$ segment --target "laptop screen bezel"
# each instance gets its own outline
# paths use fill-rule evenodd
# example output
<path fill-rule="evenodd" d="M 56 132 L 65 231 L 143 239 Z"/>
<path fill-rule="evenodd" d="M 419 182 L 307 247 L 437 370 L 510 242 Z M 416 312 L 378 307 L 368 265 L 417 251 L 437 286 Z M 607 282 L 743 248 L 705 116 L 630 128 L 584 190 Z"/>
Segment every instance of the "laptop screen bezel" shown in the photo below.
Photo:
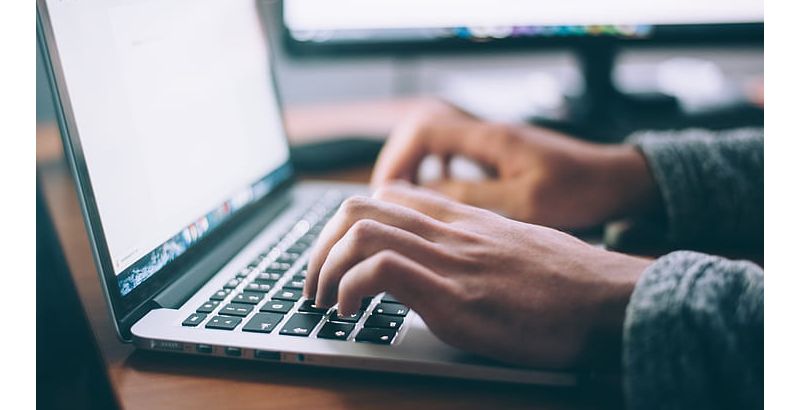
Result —
<path fill-rule="evenodd" d="M 124 340 L 130 340 L 129 327 L 149 310 L 149 303 L 155 295 L 179 278 L 204 252 L 217 244 L 254 209 L 269 201 L 273 196 L 294 181 L 294 171 L 289 157 L 280 166 L 264 177 L 279 172 L 285 173 L 286 178 L 276 184 L 267 195 L 237 211 L 217 228 L 211 231 L 190 248 L 124 296 L 121 292 L 108 247 L 91 182 L 63 73 L 47 6 L 45 0 L 37 0 L 37 36 L 51 89 L 65 154 L 71 168 L 96 266 L 118 334 Z M 264 9 L 254 0 L 254 10 L 258 15 L 265 47 L 267 47 L 270 81 L 277 103 L 279 113 L 282 119 L 280 126 L 284 143 L 289 146 L 281 100 L 278 90 L 268 33 L 263 16 Z"/>

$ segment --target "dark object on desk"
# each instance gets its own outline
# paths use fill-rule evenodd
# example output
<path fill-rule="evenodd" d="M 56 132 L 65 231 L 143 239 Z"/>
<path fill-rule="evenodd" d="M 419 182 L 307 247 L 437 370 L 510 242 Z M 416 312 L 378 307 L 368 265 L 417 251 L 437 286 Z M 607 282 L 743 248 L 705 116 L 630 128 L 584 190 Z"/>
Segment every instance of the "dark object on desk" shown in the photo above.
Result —
<path fill-rule="evenodd" d="M 36 346 L 37 408 L 46 409 L 115 409 L 119 407 L 108 377 L 105 366 L 61 249 L 59 241 L 39 186 L 37 184 L 36 273 Z"/>
<path fill-rule="evenodd" d="M 294 146 L 290 147 L 290 155 L 294 166 L 298 171 L 315 172 L 347 168 L 354 166 L 368 164 L 374 162 L 383 145 L 383 140 L 349 137 Z"/>

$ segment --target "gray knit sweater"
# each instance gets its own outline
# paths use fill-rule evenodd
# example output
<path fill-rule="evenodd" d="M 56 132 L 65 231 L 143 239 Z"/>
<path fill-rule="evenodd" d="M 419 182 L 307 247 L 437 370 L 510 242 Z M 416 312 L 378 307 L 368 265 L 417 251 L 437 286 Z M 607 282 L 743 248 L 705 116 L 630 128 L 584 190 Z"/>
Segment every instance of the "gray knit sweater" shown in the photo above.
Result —
<path fill-rule="evenodd" d="M 661 257 L 646 270 L 636 285 L 626 313 L 623 338 L 623 358 L 624 387 L 627 404 L 631 409 L 704 409 L 763 408 L 763 270 L 753 263 L 726 259 L 690 251 L 678 251 Z M 675 133 L 644 133 L 634 136 L 635 143 L 644 154 L 660 191 L 666 213 L 669 240 L 675 245 L 690 249 L 698 243 L 726 246 L 763 246 L 764 181 L 763 129 L 743 129 L 719 133 L 697 130 Z"/>

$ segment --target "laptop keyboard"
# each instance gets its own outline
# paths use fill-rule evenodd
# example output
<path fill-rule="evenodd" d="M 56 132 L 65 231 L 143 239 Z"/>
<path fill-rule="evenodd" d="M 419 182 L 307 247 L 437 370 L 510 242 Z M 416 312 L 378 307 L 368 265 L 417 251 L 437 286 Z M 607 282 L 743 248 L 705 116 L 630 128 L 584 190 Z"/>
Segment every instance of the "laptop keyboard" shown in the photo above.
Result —
<path fill-rule="evenodd" d="M 238 272 L 193 313 L 182 322 L 182 326 L 201 327 L 223 331 L 239 331 L 269 334 L 277 330 L 280 335 L 299 337 L 312 337 L 334 340 L 362 342 L 389 345 L 394 341 L 409 309 L 390 295 L 363 298 L 359 312 L 349 316 L 340 316 L 335 307 L 328 309 L 319 308 L 302 296 L 307 266 L 298 262 L 311 248 L 325 224 L 333 216 L 343 197 L 335 193 L 329 193 L 312 206 L 277 242 L 268 247 L 244 268 Z"/>

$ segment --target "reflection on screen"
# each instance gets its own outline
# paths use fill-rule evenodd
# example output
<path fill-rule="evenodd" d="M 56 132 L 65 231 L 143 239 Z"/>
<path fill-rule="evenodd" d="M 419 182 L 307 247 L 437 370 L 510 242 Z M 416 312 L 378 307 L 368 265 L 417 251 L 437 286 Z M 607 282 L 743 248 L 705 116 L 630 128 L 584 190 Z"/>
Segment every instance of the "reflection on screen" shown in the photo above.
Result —
<path fill-rule="evenodd" d="M 267 48 L 253 1 L 186 0 L 148 0 L 135 2 L 116 0 L 49 0 L 48 8 L 73 113 L 114 271 L 125 295 L 241 208 L 266 193 L 280 179 L 286 177 L 288 152 L 269 72 Z"/>

